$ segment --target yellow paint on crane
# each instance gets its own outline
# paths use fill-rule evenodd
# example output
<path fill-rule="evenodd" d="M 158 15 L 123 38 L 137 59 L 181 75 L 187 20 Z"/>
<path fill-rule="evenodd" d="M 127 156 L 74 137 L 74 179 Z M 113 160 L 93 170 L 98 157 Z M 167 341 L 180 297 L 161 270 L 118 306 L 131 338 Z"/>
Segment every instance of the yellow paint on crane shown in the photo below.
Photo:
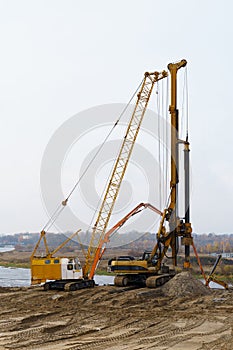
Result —
<path fill-rule="evenodd" d="M 48 256 L 44 257 L 35 257 L 31 259 L 31 284 L 39 284 L 45 282 L 49 280 L 73 280 L 82 279 L 83 276 L 82 269 L 79 259 L 76 257 L 55 257 Z"/>
<path fill-rule="evenodd" d="M 59 258 L 49 258 L 45 257 L 47 258 L 33 258 L 31 262 L 31 274 L 32 278 L 31 281 L 32 284 L 39 284 L 44 282 L 47 280 L 54 280 L 61 279 L 61 263 Z"/>

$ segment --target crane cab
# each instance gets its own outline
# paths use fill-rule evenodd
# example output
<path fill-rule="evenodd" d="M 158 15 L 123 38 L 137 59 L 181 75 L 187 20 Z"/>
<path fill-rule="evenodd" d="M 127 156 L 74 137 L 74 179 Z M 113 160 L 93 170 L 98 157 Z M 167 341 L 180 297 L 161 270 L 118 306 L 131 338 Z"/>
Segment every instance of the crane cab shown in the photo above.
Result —
<path fill-rule="evenodd" d="M 34 257 L 31 261 L 31 284 L 39 284 L 47 281 L 48 280 L 71 280 L 82 279 L 83 277 L 82 267 L 78 258 L 56 257 Z"/>

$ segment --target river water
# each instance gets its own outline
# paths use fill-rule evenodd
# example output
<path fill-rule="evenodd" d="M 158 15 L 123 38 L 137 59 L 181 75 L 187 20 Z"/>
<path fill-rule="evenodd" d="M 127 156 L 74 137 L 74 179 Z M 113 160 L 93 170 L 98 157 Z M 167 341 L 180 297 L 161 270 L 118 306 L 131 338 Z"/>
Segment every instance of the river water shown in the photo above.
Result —
<path fill-rule="evenodd" d="M 0 266 L 0 287 L 19 287 L 30 286 L 30 269 L 20 268 L 13 268 L 9 267 L 7 268 Z M 113 284 L 114 278 L 114 276 L 113 276 L 96 275 L 94 279 L 95 279 L 96 284 L 101 285 Z M 223 287 L 215 283 L 211 282 L 209 287 L 214 288 L 223 289 Z M 204 283 L 204 279 L 202 282 Z"/>
<path fill-rule="evenodd" d="M 20 268 L 14 268 L 8 267 L 8 268 L 0 266 L 0 287 L 19 287 L 30 286 L 30 281 L 31 277 L 30 273 L 30 269 Z M 103 285 L 109 284 L 113 284 L 114 276 L 113 276 L 96 275 L 94 279 L 95 279 L 96 284 Z"/>
<path fill-rule="evenodd" d="M 9 267 L 7 268 L 0 266 L 0 286 L 3 287 L 18 287 L 29 286 L 30 284 L 30 269 L 20 268 L 13 268 Z"/>
<path fill-rule="evenodd" d="M 31 277 L 30 273 L 30 269 L 22 268 L 17 268 L 7 267 L 0 266 L 0 287 L 23 287 L 30 286 L 30 281 Z M 96 284 L 101 285 L 113 284 L 114 278 L 114 276 L 113 276 L 96 275 L 94 279 L 96 283 Z M 14 250 L 14 247 L 0 247 L 0 252 Z M 214 288 L 223 289 L 223 287 L 215 283 L 211 282 L 209 287 Z M 204 279 L 202 282 L 204 283 Z"/>
<path fill-rule="evenodd" d="M 30 274 L 30 269 L 24 268 L 19 268 L 7 267 L 0 266 L 0 287 L 25 287 L 30 286 L 31 275 Z M 96 275 L 94 279 L 96 283 L 96 284 L 101 285 L 113 284 L 114 278 L 114 276 L 113 276 Z M 5 247 L 0 247 L 0 253 L 3 252 L 15 250 L 13 246 L 3 246 Z"/>
<path fill-rule="evenodd" d="M 8 245 L 10 246 L 1 246 L 0 249 L 0 253 L 9 251 L 13 251 L 15 249 L 14 246 Z"/>

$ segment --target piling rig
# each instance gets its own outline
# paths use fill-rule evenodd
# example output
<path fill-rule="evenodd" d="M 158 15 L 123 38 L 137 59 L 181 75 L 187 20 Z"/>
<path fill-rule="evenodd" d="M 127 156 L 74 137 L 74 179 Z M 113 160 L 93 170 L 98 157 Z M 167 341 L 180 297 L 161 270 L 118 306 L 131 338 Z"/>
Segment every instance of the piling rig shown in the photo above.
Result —
<path fill-rule="evenodd" d="M 170 75 L 171 86 L 170 97 L 171 99 L 169 108 L 171 129 L 170 133 L 171 153 L 170 194 L 169 201 L 169 205 L 164 209 L 157 234 L 156 244 L 151 251 L 146 251 L 140 259 L 125 256 L 109 260 L 108 266 L 108 270 L 116 274 L 114 282 L 116 286 L 125 286 L 129 284 L 134 284 L 145 285 L 148 287 L 157 287 L 167 282 L 175 273 L 174 267 L 177 266 L 178 241 L 181 237 L 181 243 L 185 248 L 184 269 L 190 268 L 190 246 L 193 245 L 192 230 L 190 220 L 190 209 L 189 156 L 190 151 L 189 146 L 188 133 L 185 140 L 179 139 L 179 113 L 177 107 L 177 74 L 178 70 L 186 66 L 187 61 L 183 59 L 180 62 L 167 64 Z M 184 217 L 180 218 L 178 215 L 178 191 L 180 183 L 179 180 L 179 145 L 184 145 L 184 169 L 185 175 L 184 179 L 185 195 L 185 210 Z M 173 269 L 162 262 L 167 255 L 169 250 L 171 251 L 171 257 L 173 264 Z M 165 223 L 168 222 L 168 231 Z"/>

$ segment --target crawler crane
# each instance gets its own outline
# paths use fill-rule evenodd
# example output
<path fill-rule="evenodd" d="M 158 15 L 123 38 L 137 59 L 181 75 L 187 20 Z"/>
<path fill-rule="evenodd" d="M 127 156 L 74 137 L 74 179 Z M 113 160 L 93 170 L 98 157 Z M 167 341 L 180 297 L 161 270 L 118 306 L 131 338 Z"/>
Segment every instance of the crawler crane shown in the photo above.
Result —
<path fill-rule="evenodd" d="M 162 79 L 167 77 L 167 71 L 160 72 L 145 73 L 140 90 L 137 96 L 137 101 L 129 123 L 116 161 L 105 194 L 93 229 L 89 246 L 87 252 L 84 265 L 81 267 L 78 259 L 66 258 L 59 258 L 54 256 L 58 249 L 52 252 L 49 251 L 46 241 L 46 232 L 42 230 L 40 238 L 35 248 L 31 257 L 31 264 L 32 284 L 45 282 L 45 289 L 59 289 L 74 290 L 87 287 L 94 287 L 94 282 L 93 277 L 100 258 L 104 251 L 103 245 L 106 243 L 107 239 L 110 235 L 107 231 L 107 227 L 114 207 L 127 166 L 149 101 L 155 83 Z M 45 257 L 40 257 L 36 256 L 37 249 L 42 239 L 44 240 L 46 251 Z M 62 203 L 66 205 L 68 200 L 68 196 Z"/>

